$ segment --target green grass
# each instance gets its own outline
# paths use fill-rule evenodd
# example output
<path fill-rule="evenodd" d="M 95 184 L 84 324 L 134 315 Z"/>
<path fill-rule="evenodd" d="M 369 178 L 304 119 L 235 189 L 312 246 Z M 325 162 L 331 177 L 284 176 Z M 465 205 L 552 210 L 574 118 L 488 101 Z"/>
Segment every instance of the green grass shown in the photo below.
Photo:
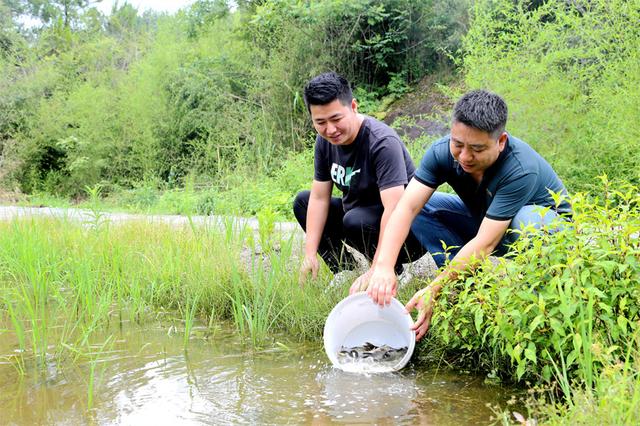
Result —
<path fill-rule="evenodd" d="M 284 333 L 295 339 L 320 339 L 326 315 L 347 292 L 346 288 L 327 289 L 330 276 L 324 268 L 319 279 L 300 289 L 297 278 L 301 240 L 274 232 L 274 211 L 266 211 L 259 216 L 257 233 L 228 218 L 221 228 L 191 224 L 182 227 L 136 222 L 115 225 L 104 218 L 84 224 L 58 219 L 23 219 L 0 223 L 0 326 L 22 350 L 10 359 L 19 375 L 31 368 L 42 369 L 51 364 L 86 361 L 88 368 L 88 404 L 99 375 L 93 357 L 111 328 L 128 319 L 144 324 L 155 319 L 159 312 L 173 314 L 187 351 L 196 322 L 212 325 L 229 320 L 251 348 L 274 345 L 273 336 Z M 560 424 L 573 417 L 599 416 L 624 423 L 632 421 L 638 409 L 637 370 L 640 266 L 638 188 L 630 184 L 612 183 L 603 177 L 598 197 L 577 193 L 572 199 L 575 211 L 572 223 L 557 234 L 523 235 L 509 260 L 485 266 L 443 291 L 427 342 L 419 346 L 417 361 L 432 359 L 459 368 L 494 371 L 505 380 L 525 381 L 542 386 L 544 401 L 530 404 L 529 416 Z M 407 300 L 423 283 L 415 281 L 401 291 L 399 300 Z"/>
<path fill-rule="evenodd" d="M 234 320 L 238 330 L 255 346 L 269 342 L 269 333 L 283 331 L 302 339 L 320 336 L 324 317 L 346 290 L 325 293 L 321 283 L 329 278 L 326 271 L 321 279 L 303 290 L 298 286 L 296 254 L 300 239 L 276 236 L 268 219 L 260 223 L 267 228 L 254 238 L 253 232 L 229 220 L 223 229 L 196 226 L 176 227 L 138 222 L 116 225 L 105 222 L 96 227 L 60 220 L 35 218 L 0 223 L 0 300 L 3 324 L 15 337 L 26 359 L 44 359 L 52 353 L 63 357 L 68 348 L 83 348 L 92 343 L 92 337 L 98 329 L 102 332 L 124 317 L 141 323 L 153 319 L 153 312 L 172 311 L 183 319 L 184 344 L 187 348 L 195 318 L 211 323 L 224 320 Z"/>

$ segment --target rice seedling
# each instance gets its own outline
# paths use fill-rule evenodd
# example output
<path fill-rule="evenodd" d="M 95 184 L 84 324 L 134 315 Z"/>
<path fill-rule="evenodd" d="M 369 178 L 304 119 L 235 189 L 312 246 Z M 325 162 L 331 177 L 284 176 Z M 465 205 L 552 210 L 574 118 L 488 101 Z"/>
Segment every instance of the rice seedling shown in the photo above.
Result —
<path fill-rule="evenodd" d="M 183 344 L 186 351 L 193 326 L 199 297 L 197 294 L 189 297 L 186 302 L 184 308 L 181 309 L 184 320 L 184 335 Z"/>

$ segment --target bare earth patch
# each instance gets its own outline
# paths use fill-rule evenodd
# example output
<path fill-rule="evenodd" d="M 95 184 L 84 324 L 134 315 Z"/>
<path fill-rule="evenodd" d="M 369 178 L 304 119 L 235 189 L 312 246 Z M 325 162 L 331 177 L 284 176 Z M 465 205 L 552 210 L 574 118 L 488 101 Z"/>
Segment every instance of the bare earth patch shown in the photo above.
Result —
<path fill-rule="evenodd" d="M 436 138 L 446 135 L 449 131 L 450 113 L 454 103 L 438 86 L 438 76 L 427 76 L 421 80 L 411 93 L 407 94 L 392 105 L 391 110 L 385 117 L 384 121 L 395 128 L 401 137 L 412 140 L 425 136 Z"/>

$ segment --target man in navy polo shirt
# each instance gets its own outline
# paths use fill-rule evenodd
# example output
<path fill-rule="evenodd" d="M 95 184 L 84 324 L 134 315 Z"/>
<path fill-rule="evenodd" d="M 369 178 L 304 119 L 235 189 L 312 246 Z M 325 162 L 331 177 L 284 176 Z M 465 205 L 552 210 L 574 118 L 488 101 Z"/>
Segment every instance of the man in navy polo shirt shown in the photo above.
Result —
<path fill-rule="evenodd" d="M 426 152 L 420 165 L 389 220 L 378 253 L 377 261 L 368 282 L 367 293 L 380 305 L 388 304 L 396 293 L 397 281 L 393 266 L 402 243 L 410 231 L 433 256 L 438 266 L 443 266 L 447 259 L 443 251 L 443 243 L 451 248 L 447 255 L 452 256 L 450 264 L 429 286 L 417 292 L 406 306 L 407 310 L 418 309 L 420 314 L 413 327 L 418 341 L 428 330 L 434 301 L 443 285 L 457 277 L 457 273 L 467 268 L 471 261 L 492 254 L 503 255 L 520 234 L 508 230 L 518 230 L 529 223 L 538 229 L 559 215 L 571 213 L 570 205 L 564 200 L 557 206 L 549 191 L 566 195 L 566 189 L 549 164 L 527 144 L 505 132 L 507 117 L 507 105 L 500 96 L 483 90 L 476 90 L 466 94 L 455 104 L 450 135 L 435 142 Z M 452 187 L 456 195 L 436 192 L 436 188 L 446 182 Z"/>

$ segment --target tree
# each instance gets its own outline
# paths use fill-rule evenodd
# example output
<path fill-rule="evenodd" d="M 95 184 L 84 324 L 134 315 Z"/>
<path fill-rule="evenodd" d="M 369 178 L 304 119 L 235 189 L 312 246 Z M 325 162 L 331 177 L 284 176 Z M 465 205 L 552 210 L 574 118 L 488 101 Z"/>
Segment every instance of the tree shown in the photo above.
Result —
<path fill-rule="evenodd" d="M 15 16 L 25 13 L 25 0 L 0 0 L 0 23 L 4 25 L 3 19 L 7 16 L 11 17 L 12 13 Z"/>
<path fill-rule="evenodd" d="M 189 22 L 189 27 L 188 32 L 190 37 L 196 37 L 201 28 L 205 27 L 209 24 L 218 19 L 225 18 L 231 11 L 228 0 L 198 0 L 188 10 L 187 15 Z"/>
<path fill-rule="evenodd" d="M 21 46 L 25 43 L 23 37 L 19 34 L 17 25 L 13 18 L 21 13 L 20 5 L 16 1 L 8 0 L 0 0 L 0 59 L 5 58 L 14 54 L 17 46 Z"/>
<path fill-rule="evenodd" d="M 5 4 L 4 0 L 0 0 L 0 31 L 4 32 L 8 29 L 13 27 L 12 14 L 12 9 L 10 4 Z"/>
<path fill-rule="evenodd" d="M 80 11 L 90 6 L 103 1 L 101 0 L 13 0 L 14 3 L 20 3 L 23 9 L 28 11 L 32 15 L 40 19 L 46 24 L 55 20 L 60 19 L 65 27 L 69 28 L 72 22 L 78 17 Z"/>

